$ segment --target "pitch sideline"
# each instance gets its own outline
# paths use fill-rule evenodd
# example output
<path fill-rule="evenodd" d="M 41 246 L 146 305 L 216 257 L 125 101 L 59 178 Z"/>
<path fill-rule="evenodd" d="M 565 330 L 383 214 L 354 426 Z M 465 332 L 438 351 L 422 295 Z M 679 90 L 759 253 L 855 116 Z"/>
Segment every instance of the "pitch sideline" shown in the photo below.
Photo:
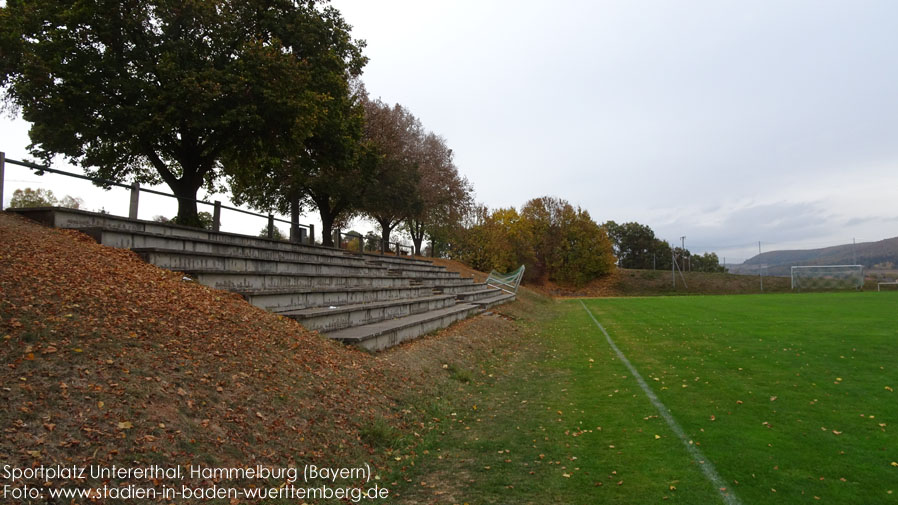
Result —
<path fill-rule="evenodd" d="M 667 408 L 654 393 L 637 370 L 617 346 L 608 333 L 581 299 L 579 301 L 581 305 L 606 338 L 609 345 L 635 378 L 645 394 L 671 429 L 681 440 L 689 453 L 711 483 L 715 486 L 723 501 L 728 505 L 741 505 L 740 501 L 733 492 L 726 491 L 727 486 L 711 462 L 707 460 L 698 448 L 690 444 L 683 430 Z"/>

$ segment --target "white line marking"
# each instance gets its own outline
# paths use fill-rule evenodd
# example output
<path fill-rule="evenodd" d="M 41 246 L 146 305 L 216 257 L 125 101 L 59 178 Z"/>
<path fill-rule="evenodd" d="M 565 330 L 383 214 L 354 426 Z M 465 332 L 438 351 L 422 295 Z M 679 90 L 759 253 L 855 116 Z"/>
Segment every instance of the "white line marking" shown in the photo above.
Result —
<path fill-rule="evenodd" d="M 665 420 L 673 432 L 680 438 L 687 450 L 709 480 L 716 488 L 724 502 L 729 505 L 741 505 L 740 500 L 731 491 L 724 491 L 728 488 L 711 462 L 707 460 L 698 448 L 690 444 L 686 435 L 683 430 L 671 414 L 668 408 L 661 402 L 636 369 L 616 345 L 606 330 L 587 307 L 583 301 L 579 300 L 581 304 L 595 324 L 602 332 L 620 360 L 625 364 L 651 402 Z"/>

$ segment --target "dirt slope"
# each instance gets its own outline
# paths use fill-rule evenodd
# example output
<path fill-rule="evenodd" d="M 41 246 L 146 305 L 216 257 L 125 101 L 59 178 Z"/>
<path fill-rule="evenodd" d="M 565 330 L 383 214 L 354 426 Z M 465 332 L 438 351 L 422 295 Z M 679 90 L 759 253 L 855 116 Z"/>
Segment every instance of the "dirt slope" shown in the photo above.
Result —
<path fill-rule="evenodd" d="M 478 318 L 374 357 L 329 341 L 291 321 L 253 307 L 235 295 L 207 288 L 145 263 L 129 251 L 100 246 L 78 232 L 43 228 L 16 216 L 0 213 L 0 393 L 5 408 L 0 430 L 0 453 L 5 463 L 18 467 L 55 464 L 184 465 L 196 463 L 218 466 L 320 464 L 395 463 L 390 451 L 411 450 L 417 438 L 440 424 L 434 413 L 417 407 L 447 388 L 446 363 L 475 368 L 479 356 L 491 353 L 497 339 L 515 339 L 514 324 L 500 318 Z M 407 436 L 404 450 L 396 440 Z"/>

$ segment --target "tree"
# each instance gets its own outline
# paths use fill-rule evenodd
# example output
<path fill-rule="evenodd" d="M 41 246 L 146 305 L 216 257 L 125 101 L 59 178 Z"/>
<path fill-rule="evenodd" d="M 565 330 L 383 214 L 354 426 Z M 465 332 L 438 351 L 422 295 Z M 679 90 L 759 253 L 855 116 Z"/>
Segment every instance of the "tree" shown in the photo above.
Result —
<path fill-rule="evenodd" d="M 566 205 L 562 207 L 560 229 L 561 239 L 550 264 L 550 278 L 562 284 L 581 286 L 596 278 L 611 272 L 614 267 L 614 259 L 611 242 L 604 229 L 592 220 L 587 211 Z"/>
<path fill-rule="evenodd" d="M 322 223 L 322 245 L 333 247 L 333 227 L 339 227 L 349 222 L 359 210 L 365 189 L 373 183 L 374 154 L 362 137 L 364 116 L 362 102 L 365 98 L 365 88 L 353 76 L 361 68 L 347 67 L 343 73 L 334 72 L 327 81 L 318 83 L 319 89 L 329 97 L 328 106 L 318 119 L 311 135 L 302 142 L 288 145 L 261 170 L 247 169 L 247 163 L 234 163 L 226 157 L 229 180 L 235 203 L 247 203 L 258 209 L 268 211 L 274 209 L 291 214 L 291 237 L 296 236 L 299 215 L 305 208 L 314 208 L 318 210 Z"/>
<path fill-rule="evenodd" d="M 653 269 L 653 253 L 658 245 L 653 231 L 649 226 L 634 222 L 630 222 L 619 225 L 613 221 L 608 221 L 603 225 L 612 241 L 619 264 L 622 268 L 645 269 Z M 657 253 L 654 258 L 657 262 Z"/>
<path fill-rule="evenodd" d="M 521 215 L 532 233 L 533 253 L 533 264 L 526 267 L 534 272 L 532 278 L 539 279 L 545 276 L 550 280 L 564 284 L 581 285 L 610 272 L 614 264 L 612 244 L 605 230 L 593 221 L 587 212 L 579 208 L 575 208 L 568 202 L 559 198 L 543 197 L 529 200 L 522 208 Z"/>
<path fill-rule="evenodd" d="M 363 212 L 380 225 L 382 244 L 386 247 L 393 229 L 411 215 L 419 212 L 424 205 L 417 190 L 420 177 L 418 168 L 421 163 L 423 128 L 419 120 L 405 108 L 398 104 L 391 106 L 379 100 L 364 100 L 365 119 L 364 128 L 365 138 L 372 151 L 372 175 L 375 183 L 367 188 L 362 203 Z"/>
<path fill-rule="evenodd" d="M 453 162 L 453 151 L 447 147 L 444 138 L 429 132 L 422 141 L 418 169 L 420 177 L 416 190 L 421 202 L 418 212 L 413 213 L 406 219 L 405 226 L 412 239 L 416 254 L 420 255 L 424 236 L 429 236 L 431 240 L 431 254 L 435 255 L 438 246 L 447 242 L 449 228 L 459 223 L 463 212 L 473 204 L 472 188 L 467 179 L 460 176 Z"/>
<path fill-rule="evenodd" d="M 453 238 L 451 251 L 452 257 L 482 271 L 495 270 L 507 272 L 525 264 L 528 270 L 536 273 L 527 280 L 541 280 L 545 278 L 559 283 L 579 286 L 610 272 L 615 265 L 611 242 L 603 228 L 593 221 L 587 212 L 560 199 L 544 197 L 527 201 L 520 214 L 513 208 L 490 211 L 481 205 L 468 215 L 463 227 Z"/>
<path fill-rule="evenodd" d="M 153 216 L 153 221 L 161 223 L 167 223 L 179 225 L 191 226 L 207 230 L 212 230 L 214 226 L 214 219 L 212 214 L 206 211 L 202 211 L 197 213 L 195 220 L 190 224 L 184 224 L 180 222 L 180 215 L 176 216 L 170 219 L 167 217 L 160 215 Z"/>
<path fill-rule="evenodd" d="M 719 263 L 719 258 L 716 253 L 707 253 L 707 252 L 701 255 L 692 255 L 691 260 L 691 266 L 692 270 L 701 272 L 718 273 L 726 272 L 726 268 Z"/>
<path fill-rule="evenodd" d="M 327 79 L 337 61 L 346 63 L 337 67 L 362 68 L 361 43 L 350 40 L 349 28 L 335 9 L 319 6 L 317 0 L 296 3 L 288 0 L 223 0 L 203 2 L 169 2 L 160 0 L 84 3 L 67 3 L 50 0 L 8 0 L 0 15 L 0 81 L 7 103 L 21 109 L 23 118 L 30 123 L 31 153 L 48 163 L 54 154 L 63 154 L 91 175 L 119 181 L 129 179 L 147 183 L 165 182 L 179 199 L 178 222 L 198 225 L 195 198 L 200 186 L 212 188 L 221 172 L 221 160 L 229 151 L 242 153 L 231 160 L 247 171 L 269 165 L 285 145 L 296 146 L 309 136 L 329 97 L 314 91 L 316 82 Z"/>
<path fill-rule="evenodd" d="M 273 231 L 271 238 L 275 240 L 280 240 L 278 241 L 286 240 L 286 237 L 277 226 L 274 226 Z M 258 236 L 261 238 L 269 238 L 269 228 L 267 223 L 260 232 Z"/>
<path fill-rule="evenodd" d="M 653 263 L 653 268 L 660 270 L 667 270 L 671 269 L 673 265 L 672 260 L 672 250 L 669 243 L 657 238 L 654 240 L 652 249 L 654 258 Z"/>
<path fill-rule="evenodd" d="M 16 189 L 13 193 L 9 208 L 16 208 L 39 207 L 56 207 L 56 206 L 74 209 L 79 209 L 84 203 L 83 199 L 67 195 L 61 200 L 57 200 L 52 191 L 41 188 L 34 190 L 30 188 Z"/>

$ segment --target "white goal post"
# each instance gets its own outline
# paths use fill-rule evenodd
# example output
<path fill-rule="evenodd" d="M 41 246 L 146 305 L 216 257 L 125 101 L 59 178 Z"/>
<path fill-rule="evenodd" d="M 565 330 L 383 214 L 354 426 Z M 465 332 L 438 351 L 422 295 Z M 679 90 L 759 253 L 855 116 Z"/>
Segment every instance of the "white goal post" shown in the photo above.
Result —
<path fill-rule="evenodd" d="M 817 265 L 813 266 L 791 266 L 791 280 L 792 290 L 817 290 L 840 289 L 862 289 L 864 284 L 864 267 L 860 265 Z"/>

